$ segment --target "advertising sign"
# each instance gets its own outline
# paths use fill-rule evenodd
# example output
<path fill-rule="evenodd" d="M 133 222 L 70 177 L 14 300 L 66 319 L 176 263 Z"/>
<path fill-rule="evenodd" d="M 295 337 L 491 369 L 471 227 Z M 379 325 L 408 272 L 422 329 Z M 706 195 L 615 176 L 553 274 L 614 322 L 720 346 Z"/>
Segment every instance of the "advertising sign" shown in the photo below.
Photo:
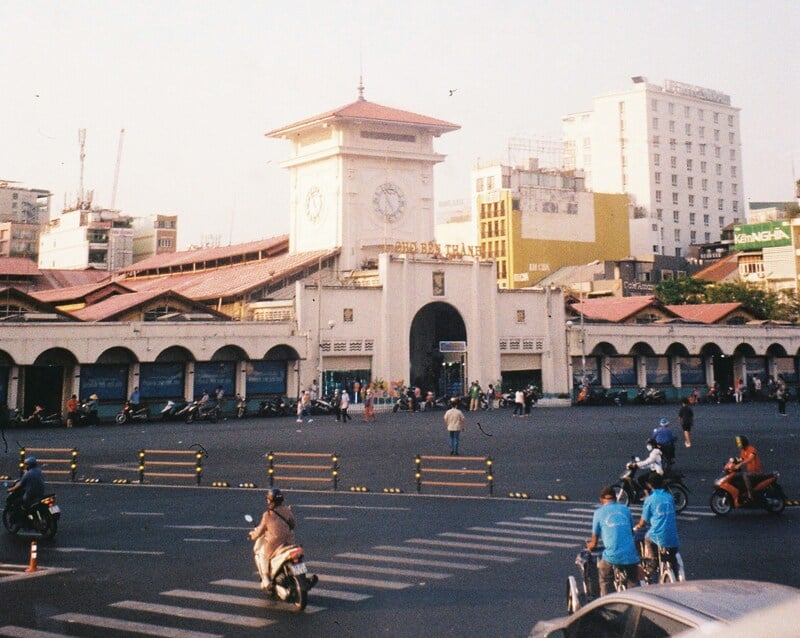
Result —
<path fill-rule="evenodd" d="M 286 393 L 287 374 L 286 369 L 286 362 L 282 360 L 280 361 L 253 361 L 247 364 L 246 389 L 246 396 L 256 395 L 277 394 L 281 395 Z"/>
<path fill-rule="evenodd" d="M 462 353 L 467 351 L 465 341 L 439 341 L 439 351 L 442 353 Z"/>
<path fill-rule="evenodd" d="M 172 363 L 141 363 L 140 368 L 140 392 L 142 399 L 149 398 L 180 398 L 184 397 L 185 362 L 174 362 Z"/>
<path fill-rule="evenodd" d="M 213 397 L 215 389 L 221 385 L 225 396 L 233 396 L 235 392 L 235 375 L 236 363 L 232 361 L 218 361 L 216 362 L 199 362 L 195 364 L 195 370 L 193 387 L 195 399 L 201 397 L 204 390 L 206 391 Z"/>
<path fill-rule="evenodd" d="M 81 366 L 80 389 L 81 399 L 85 399 L 94 393 L 99 396 L 101 401 L 108 400 L 124 400 L 126 396 L 128 371 L 128 365 L 109 365 L 99 364 Z"/>
<path fill-rule="evenodd" d="M 791 245 L 791 238 L 789 221 L 775 221 L 753 224 L 743 224 L 734 226 L 735 249 L 745 251 L 770 247 L 787 246 Z"/>

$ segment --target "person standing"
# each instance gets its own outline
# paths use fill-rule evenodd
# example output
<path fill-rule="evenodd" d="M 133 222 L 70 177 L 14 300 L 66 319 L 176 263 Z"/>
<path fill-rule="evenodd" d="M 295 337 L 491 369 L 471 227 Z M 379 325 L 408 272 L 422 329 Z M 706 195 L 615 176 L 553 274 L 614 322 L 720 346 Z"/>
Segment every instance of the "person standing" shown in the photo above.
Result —
<path fill-rule="evenodd" d="M 627 588 L 639 586 L 638 573 L 639 557 L 635 547 L 632 516 L 628 507 L 617 502 L 612 486 L 604 486 L 600 493 L 601 507 L 594 511 L 592 523 L 592 535 L 586 546 L 588 550 L 593 551 L 601 538 L 605 548 L 598 564 L 600 595 L 604 596 L 614 590 L 614 567 L 622 570 L 626 576 Z"/>
<path fill-rule="evenodd" d="M 762 381 L 760 376 L 756 375 L 753 380 L 753 393 L 755 401 L 761 401 Z"/>
<path fill-rule="evenodd" d="M 778 411 L 781 416 L 786 416 L 786 389 L 785 384 L 782 379 L 778 384 L 775 392 L 775 396 L 778 403 Z"/>
<path fill-rule="evenodd" d="M 465 430 L 465 422 L 464 415 L 458 407 L 458 399 L 454 397 L 450 401 L 451 405 L 450 409 L 445 412 L 444 419 L 449 435 L 450 455 L 458 455 L 459 451 L 460 433 Z"/>
<path fill-rule="evenodd" d="M 350 398 L 348 393 L 346 389 L 343 389 L 341 393 L 340 400 L 340 409 L 341 419 L 344 424 L 349 420 L 352 420 L 352 417 L 348 414 L 348 410 L 350 402 Z"/>
<path fill-rule="evenodd" d="M 364 402 L 364 421 L 367 422 L 375 421 L 374 406 L 374 393 L 372 389 L 368 388 L 365 395 Z"/>
<path fill-rule="evenodd" d="M 141 400 L 138 386 L 135 386 L 129 398 L 130 405 L 133 410 L 137 410 L 139 408 Z"/>
<path fill-rule="evenodd" d="M 494 404 L 496 393 L 493 384 L 489 384 L 486 394 L 487 410 L 494 410 Z"/>
<path fill-rule="evenodd" d="M 525 399 L 523 389 L 518 389 L 515 393 L 515 404 L 514 409 L 513 416 L 523 416 L 524 412 L 524 403 Z"/>
<path fill-rule="evenodd" d="M 311 402 L 310 395 L 308 391 L 304 391 L 300 400 L 298 403 L 298 415 L 297 422 L 302 424 L 304 416 L 308 416 L 308 423 L 312 423 L 314 418 L 311 418 Z"/>
<path fill-rule="evenodd" d="M 691 441 L 691 431 L 694 421 L 694 414 L 692 409 L 689 404 L 689 400 L 685 398 L 681 400 L 681 407 L 678 413 L 678 418 L 684 434 L 684 443 L 686 448 L 690 448 L 692 444 Z"/>
<path fill-rule="evenodd" d="M 317 381 L 315 378 L 312 382 L 311 387 L 311 392 L 310 390 L 311 398 L 312 400 L 316 400 L 319 398 L 318 395 L 318 386 Z"/>
<path fill-rule="evenodd" d="M 470 387 L 469 392 L 470 404 L 469 411 L 475 411 L 479 410 L 480 406 L 480 401 L 481 387 L 476 379 Z"/>
<path fill-rule="evenodd" d="M 67 416 L 66 423 L 66 427 L 69 428 L 73 427 L 74 423 L 79 420 L 79 402 L 76 395 L 73 393 L 66 403 L 66 410 Z"/>

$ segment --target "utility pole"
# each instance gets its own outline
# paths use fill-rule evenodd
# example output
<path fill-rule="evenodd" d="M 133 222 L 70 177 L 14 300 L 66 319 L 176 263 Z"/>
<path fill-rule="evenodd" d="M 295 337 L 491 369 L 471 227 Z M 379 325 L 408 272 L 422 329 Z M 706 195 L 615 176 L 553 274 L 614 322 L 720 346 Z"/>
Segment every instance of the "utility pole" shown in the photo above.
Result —
<path fill-rule="evenodd" d="M 112 191 L 110 205 L 110 210 L 115 210 L 115 204 L 117 192 L 120 168 L 125 129 L 123 128 L 120 132 L 114 178 Z"/>
<path fill-rule="evenodd" d="M 80 151 L 80 179 L 78 197 L 78 207 L 80 210 L 83 206 L 84 194 L 84 171 L 85 149 L 86 129 L 81 128 L 78 132 Z"/>

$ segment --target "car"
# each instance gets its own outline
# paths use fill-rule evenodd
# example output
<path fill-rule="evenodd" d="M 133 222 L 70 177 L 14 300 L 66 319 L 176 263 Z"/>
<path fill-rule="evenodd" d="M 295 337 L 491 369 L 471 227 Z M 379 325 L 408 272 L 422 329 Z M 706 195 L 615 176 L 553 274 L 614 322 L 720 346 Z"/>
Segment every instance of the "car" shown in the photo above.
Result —
<path fill-rule="evenodd" d="M 586 605 L 573 615 L 539 622 L 533 628 L 530 638 L 660 638 L 694 630 L 708 630 L 719 624 L 728 624 L 747 614 L 791 600 L 796 600 L 800 593 L 800 589 L 775 583 L 729 579 L 696 580 L 634 588 L 609 594 Z"/>

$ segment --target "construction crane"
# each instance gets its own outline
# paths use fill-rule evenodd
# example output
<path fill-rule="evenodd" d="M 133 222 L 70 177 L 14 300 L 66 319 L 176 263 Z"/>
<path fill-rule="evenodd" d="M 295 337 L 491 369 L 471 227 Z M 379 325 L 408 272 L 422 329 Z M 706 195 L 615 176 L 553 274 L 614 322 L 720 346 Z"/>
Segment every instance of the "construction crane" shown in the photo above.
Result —
<path fill-rule="evenodd" d="M 117 192 L 123 144 L 125 129 L 123 128 L 120 132 L 114 178 L 112 191 L 110 205 L 110 210 L 115 210 L 115 203 Z"/>
<path fill-rule="evenodd" d="M 82 208 L 84 199 L 84 169 L 85 151 L 86 129 L 81 128 L 78 132 L 80 151 L 80 179 L 78 197 L 78 208 Z"/>

